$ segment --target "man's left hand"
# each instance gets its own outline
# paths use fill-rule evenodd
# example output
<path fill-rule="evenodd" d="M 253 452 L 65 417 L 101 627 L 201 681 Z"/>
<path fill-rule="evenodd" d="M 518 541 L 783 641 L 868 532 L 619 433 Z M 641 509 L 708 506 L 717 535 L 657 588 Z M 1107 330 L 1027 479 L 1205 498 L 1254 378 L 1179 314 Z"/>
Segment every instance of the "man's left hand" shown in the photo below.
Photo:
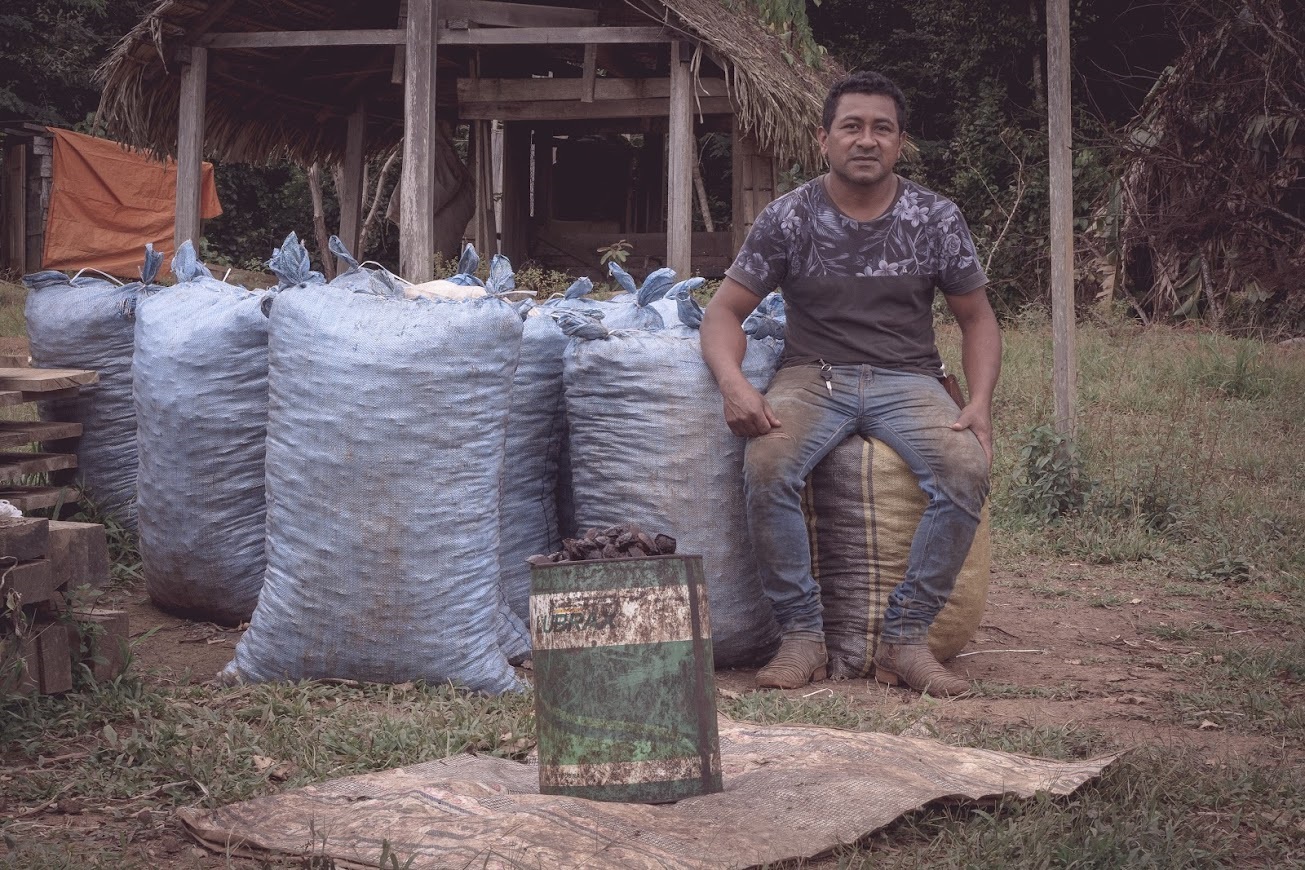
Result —
<path fill-rule="evenodd" d="M 988 408 L 972 403 L 961 410 L 956 420 L 950 428 L 955 431 L 971 430 L 977 437 L 986 455 L 990 469 L 993 461 L 991 412 Z"/>

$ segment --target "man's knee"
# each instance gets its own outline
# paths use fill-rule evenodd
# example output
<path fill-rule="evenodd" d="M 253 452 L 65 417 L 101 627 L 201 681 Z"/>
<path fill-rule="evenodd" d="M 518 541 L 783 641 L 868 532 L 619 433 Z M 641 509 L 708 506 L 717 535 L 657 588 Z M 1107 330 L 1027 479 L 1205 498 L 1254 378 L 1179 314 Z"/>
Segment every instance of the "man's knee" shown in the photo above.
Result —
<path fill-rule="evenodd" d="M 744 456 L 744 478 L 745 486 L 749 492 L 768 490 L 791 483 L 795 473 L 793 468 L 796 460 L 797 443 L 793 437 L 780 429 L 775 429 L 765 435 L 757 436 L 749 440 Z"/>
<path fill-rule="evenodd" d="M 938 481 L 940 488 L 964 511 L 977 519 L 990 490 L 989 465 L 986 454 L 975 436 L 969 431 L 958 432 L 955 446 L 946 452 L 943 467 L 939 470 Z"/>

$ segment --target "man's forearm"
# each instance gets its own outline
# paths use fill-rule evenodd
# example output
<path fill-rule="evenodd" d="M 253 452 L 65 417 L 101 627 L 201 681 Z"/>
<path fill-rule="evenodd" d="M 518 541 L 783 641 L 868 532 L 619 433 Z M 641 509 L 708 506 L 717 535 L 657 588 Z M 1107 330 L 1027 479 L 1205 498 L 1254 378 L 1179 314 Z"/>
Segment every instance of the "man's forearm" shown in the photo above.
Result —
<path fill-rule="evenodd" d="M 995 317 L 989 316 L 967 325 L 962 332 L 962 364 L 970 396 L 970 403 L 990 408 L 1001 367 L 1001 341 L 1000 330 Z"/>
<path fill-rule="evenodd" d="M 724 391 L 744 379 L 742 365 L 746 352 L 746 336 L 742 329 L 742 323 L 727 310 L 714 309 L 709 306 L 704 315 L 699 331 L 703 360 L 711 371 L 719 387 Z"/>

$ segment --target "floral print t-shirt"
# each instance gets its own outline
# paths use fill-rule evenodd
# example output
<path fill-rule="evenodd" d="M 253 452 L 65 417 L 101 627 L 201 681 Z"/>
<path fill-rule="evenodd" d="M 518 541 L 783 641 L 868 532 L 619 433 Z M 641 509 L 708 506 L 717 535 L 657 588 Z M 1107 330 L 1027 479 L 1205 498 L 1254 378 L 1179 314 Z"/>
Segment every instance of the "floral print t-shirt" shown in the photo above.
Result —
<path fill-rule="evenodd" d="M 943 370 L 934 339 L 932 304 L 936 289 L 951 296 L 972 292 L 988 284 L 969 230 L 956 204 L 908 179 L 898 178 L 898 194 L 892 206 L 880 217 L 863 223 L 846 216 L 834 205 L 820 176 L 773 201 L 758 217 L 727 275 L 761 297 L 778 288 L 783 292 L 787 317 L 785 366 L 823 361 L 832 365 L 863 364 L 936 376 Z"/>

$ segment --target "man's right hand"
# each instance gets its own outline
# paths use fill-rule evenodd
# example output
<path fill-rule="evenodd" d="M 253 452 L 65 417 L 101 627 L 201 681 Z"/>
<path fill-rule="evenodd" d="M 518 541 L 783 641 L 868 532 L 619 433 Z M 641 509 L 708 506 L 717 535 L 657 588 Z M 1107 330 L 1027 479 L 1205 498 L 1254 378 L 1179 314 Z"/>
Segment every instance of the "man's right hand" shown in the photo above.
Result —
<path fill-rule="evenodd" d="M 722 391 L 724 402 L 724 414 L 728 426 L 735 435 L 746 438 L 761 436 L 781 427 L 781 423 L 764 397 L 755 387 L 745 381 L 743 383 Z"/>
<path fill-rule="evenodd" d="M 748 438 L 763 435 L 780 426 L 780 422 L 763 396 L 743 375 L 742 365 L 747 349 L 747 340 L 742 328 L 743 321 L 760 304 L 761 298 L 733 279 L 726 277 L 706 308 L 699 331 L 703 358 L 716 380 L 724 401 L 724 416 L 729 429 L 737 436 Z"/>

